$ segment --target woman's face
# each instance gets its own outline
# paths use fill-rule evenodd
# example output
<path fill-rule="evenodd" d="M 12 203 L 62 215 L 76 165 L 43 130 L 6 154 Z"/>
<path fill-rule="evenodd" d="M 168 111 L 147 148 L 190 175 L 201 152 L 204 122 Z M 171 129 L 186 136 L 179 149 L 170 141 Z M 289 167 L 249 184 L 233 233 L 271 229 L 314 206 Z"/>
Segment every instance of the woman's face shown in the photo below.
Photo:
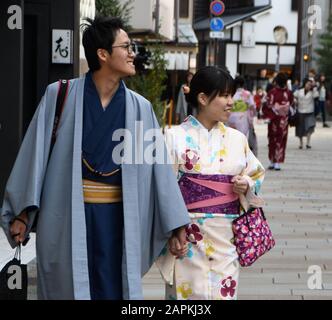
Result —
<path fill-rule="evenodd" d="M 312 82 L 311 81 L 307 81 L 305 84 L 305 89 L 306 91 L 310 91 L 312 87 Z"/>
<path fill-rule="evenodd" d="M 207 98 L 203 101 L 199 101 L 201 102 L 200 114 L 207 120 L 211 122 L 215 121 L 219 121 L 224 123 L 228 121 L 233 105 L 233 99 L 231 94 L 227 93 L 224 94 L 220 96 L 218 95 L 211 101 L 209 101 L 207 96 L 204 96 Z"/>

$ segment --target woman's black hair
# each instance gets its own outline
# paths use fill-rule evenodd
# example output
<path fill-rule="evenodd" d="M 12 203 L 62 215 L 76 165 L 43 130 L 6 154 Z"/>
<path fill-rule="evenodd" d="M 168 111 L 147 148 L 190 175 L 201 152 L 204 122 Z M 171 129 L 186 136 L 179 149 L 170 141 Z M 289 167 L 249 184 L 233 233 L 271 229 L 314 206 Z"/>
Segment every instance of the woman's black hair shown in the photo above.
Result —
<path fill-rule="evenodd" d="M 282 88 L 286 87 L 287 83 L 288 77 L 285 73 L 278 73 L 275 79 L 276 84 L 281 88 Z"/>
<path fill-rule="evenodd" d="M 121 19 L 114 17 L 110 17 L 96 16 L 94 20 L 89 18 L 85 18 L 86 22 L 81 25 L 83 31 L 82 42 L 84 49 L 89 68 L 92 72 L 100 69 L 100 65 L 97 53 L 97 49 L 106 49 L 111 55 L 112 51 L 112 46 L 115 40 L 118 31 L 123 28 L 123 24 Z"/>
<path fill-rule="evenodd" d="M 201 92 L 205 94 L 209 97 L 209 101 L 211 101 L 218 95 L 220 96 L 225 94 L 229 94 L 234 95 L 235 91 L 234 80 L 230 74 L 229 71 L 221 67 L 212 66 L 208 66 L 200 69 L 196 72 L 191 81 L 190 86 L 190 92 L 186 95 L 186 99 L 189 104 L 193 107 L 198 108 L 198 96 Z"/>
<path fill-rule="evenodd" d="M 305 88 L 305 85 L 308 83 L 306 82 L 311 82 L 312 84 L 312 80 L 310 78 L 306 77 L 303 79 L 302 88 Z"/>
<path fill-rule="evenodd" d="M 243 77 L 239 76 L 237 76 L 234 81 L 235 89 L 244 88 L 245 83 L 245 79 Z"/>

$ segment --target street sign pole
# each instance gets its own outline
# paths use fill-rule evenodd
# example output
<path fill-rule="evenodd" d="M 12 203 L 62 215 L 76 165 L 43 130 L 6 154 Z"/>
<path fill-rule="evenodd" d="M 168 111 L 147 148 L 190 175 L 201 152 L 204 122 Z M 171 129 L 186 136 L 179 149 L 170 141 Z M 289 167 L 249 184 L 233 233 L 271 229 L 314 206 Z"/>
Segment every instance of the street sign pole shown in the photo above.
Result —
<path fill-rule="evenodd" d="M 214 64 L 217 64 L 217 60 L 219 55 L 220 49 L 219 51 L 220 43 L 219 43 L 224 37 L 224 33 L 223 31 L 225 26 L 224 21 L 219 17 L 224 13 L 225 9 L 225 6 L 223 1 L 217 0 L 215 0 L 210 2 L 210 22 L 209 45 L 209 65 L 211 65 L 211 56 L 212 50 L 213 50 Z M 213 43 L 213 48 L 212 47 L 212 41 Z"/>

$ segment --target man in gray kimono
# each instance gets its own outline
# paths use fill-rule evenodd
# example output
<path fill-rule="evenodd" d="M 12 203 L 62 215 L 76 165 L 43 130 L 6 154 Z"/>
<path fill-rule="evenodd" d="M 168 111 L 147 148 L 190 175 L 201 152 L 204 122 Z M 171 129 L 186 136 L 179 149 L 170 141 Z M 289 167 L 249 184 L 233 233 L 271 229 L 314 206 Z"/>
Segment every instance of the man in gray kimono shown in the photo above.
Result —
<path fill-rule="evenodd" d="M 126 88 L 121 78 L 135 74 L 133 45 L 118 18 L 97 18 L 87 22 L 83 35 L 83 44 L 90 71 L 82 78 L 70 80 L 68 92 L 57 133 L 56 142 L 49 158 L 50 146 L 58 87 L 57 82 L 49 85 L 31 122 L 6 186 L 0 221 L 12 248 L 26 239 L 36 218 L 38 217 L 36 236 L 38 295 L 39 299 L 142 299 L 141 278 L 149 269 L 171 236 L 169 244 L 174 255 L 183 255 L 186 249 L 185 225 L 190 222 L 188 214 L 169 161 L 165 145 L 151 105 L 145 98 Z M 163 162 L 151 161 L 156 150 L 165 155 Z M 150 134 L 152 130 L 155 134 L 152 149 L 151 142 L 140 139 Z M 124 148 L 120 161 L 115 161 L 120 146 Z M 144 154 L 144 159 L 137 154 Z"/>

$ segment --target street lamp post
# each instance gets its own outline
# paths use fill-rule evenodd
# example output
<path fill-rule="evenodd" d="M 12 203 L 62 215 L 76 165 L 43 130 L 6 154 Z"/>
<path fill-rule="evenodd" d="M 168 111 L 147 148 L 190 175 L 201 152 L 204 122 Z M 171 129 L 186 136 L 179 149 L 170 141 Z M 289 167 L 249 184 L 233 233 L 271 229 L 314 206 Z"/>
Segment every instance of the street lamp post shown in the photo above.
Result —
<path fill-rule="evenodd" d="M 280 71 L 280 44 L 278 44 L 277 49 L 277 58 L 276 62 L 275 71 L 279 73 Z"/>

